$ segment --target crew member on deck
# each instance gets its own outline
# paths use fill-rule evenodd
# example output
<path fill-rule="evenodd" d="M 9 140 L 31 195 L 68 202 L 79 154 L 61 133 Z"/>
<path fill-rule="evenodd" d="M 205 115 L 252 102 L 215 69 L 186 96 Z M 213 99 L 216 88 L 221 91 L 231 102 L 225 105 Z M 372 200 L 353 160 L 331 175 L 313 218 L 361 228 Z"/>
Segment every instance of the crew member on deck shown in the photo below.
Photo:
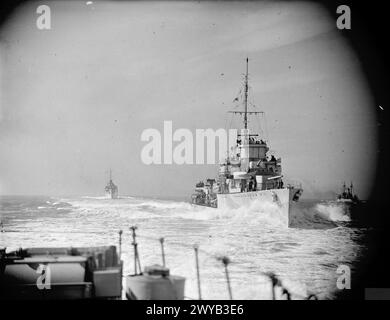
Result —
<path fill-rule="evenodd" d="M 241 192 L 244 192 L 245 190 L 245 180 L 242 179 L 241 182 Z"/>
<path fill-rule="evenodd" d="M 252 177 L 249 182 L 249 191 L 252 191 L 253 189 L 253 177 Z"/>

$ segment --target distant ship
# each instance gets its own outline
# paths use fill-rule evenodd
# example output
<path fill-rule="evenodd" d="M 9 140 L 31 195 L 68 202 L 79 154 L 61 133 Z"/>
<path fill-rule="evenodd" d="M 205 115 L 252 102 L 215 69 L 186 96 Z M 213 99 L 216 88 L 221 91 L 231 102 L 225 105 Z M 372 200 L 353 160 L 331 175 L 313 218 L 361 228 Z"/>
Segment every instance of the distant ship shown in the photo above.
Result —
<path fill-rule="evenodd" d="M 105 188 L 105 194 L 107 198 L 116 199 L 118 198 L 118 187 L 113 183 L 112 178 L 112 173 L 110 168 L 110 179 Z"/>
<path fill-rule="evenodd" d="M 353 185 L 351 181 L 350 187 L 347 187 L 345 181 L 343 184 L 342 191 L 337 197 L 337 201 L 340 202 L 355 204 L 359 203 L 360 201 L 358 197 L 354 192 L 353 189 Z"/>
<path fill-rule="evenodd" d="M 251 115 L 263 114 L 263 112 L 248 111 L 248 59 L 246 59 L 246 71 L 242 98 L 240 102 L 238 98 L 234 99 L 244 106 L 244 110 L 228 112 L 235 114 L 243 115 L 243 127 L 237 137 L 237 143 L 230 154 L 228 153 L 225 161 L 219 164 L 219 173 L 217 179 L 207 179 L 206 182 L 201 181 L 196 185 L 195 192 L 191 198 L 192 204 L 224 209 L 237 209 L 243 207 L 249 207 L 256 201 L 266 204 L 270 203 L 278 206 L 283 219 L 289 227 L 293 220 L 293 207 L 303 193 L 303 188 L 299 185 L 284 185 L 281 164 L 281 158 L 276 159 L 274 155 L 268 155 L 269 148 L 265 140 L 261 139 L 258 134 L 250 134 L 248 127 L 248 116 Z"/>

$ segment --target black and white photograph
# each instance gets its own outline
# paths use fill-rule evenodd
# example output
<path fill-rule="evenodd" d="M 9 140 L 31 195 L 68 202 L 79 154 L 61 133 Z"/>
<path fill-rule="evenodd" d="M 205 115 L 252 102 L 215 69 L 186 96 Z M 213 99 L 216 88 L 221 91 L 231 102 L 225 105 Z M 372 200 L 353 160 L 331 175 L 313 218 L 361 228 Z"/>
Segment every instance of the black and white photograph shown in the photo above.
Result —
<path fill-rule="evenodd" d="M 233 300 L 390 300 L 390 283 L 384 258 L 389 252 L 386 238 L 387 226 L 386 112 L 389 107 L 385 56 L 369 21 L 364 19 L 364 5 L 331 1 L 83 1 L 5 1 L 0 22 L 0 300 L 148 300 L 141 311 L 147 320 L 165 315 L 171 319 L 199 315 L 246 315 L 246 306 Z M 190 300 L 187 309 L 173 300 Z M 372 3 L 365 7 L 378 11 Z"/>

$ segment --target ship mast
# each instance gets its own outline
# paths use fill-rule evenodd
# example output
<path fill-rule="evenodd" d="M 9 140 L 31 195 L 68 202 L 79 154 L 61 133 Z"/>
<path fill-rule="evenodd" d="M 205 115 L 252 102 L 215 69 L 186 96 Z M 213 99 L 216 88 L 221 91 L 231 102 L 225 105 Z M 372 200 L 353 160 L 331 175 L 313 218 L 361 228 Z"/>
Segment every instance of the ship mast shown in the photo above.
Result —
<path fill-rule="evenodd" d="M 265 112 L 259 111 L 248 111 L 248 96 L 249 84 L 248 86 L 249 78 L 249 69 L 248 64 L 249 66 L 249 60 L 247 56 L 246 61 L 246 71 L 245 75 L 244 92 L 244 111 L 227 111 L 230 113 L 235 114 L 244 115 L 244 129 L 248 129 L 248 115 L 251 115 L 262 114 Z"/>
<path fill-rule="evenodd" d="M 244 128 L 247 129 L 247 111 L 248 113 L 247 108 L 248 90 L 248 58 L 247 56 L 246 62 L 246 66 L 245 83 L 245 90 L 244 103 L 245 107 L 244 118 Z"/>

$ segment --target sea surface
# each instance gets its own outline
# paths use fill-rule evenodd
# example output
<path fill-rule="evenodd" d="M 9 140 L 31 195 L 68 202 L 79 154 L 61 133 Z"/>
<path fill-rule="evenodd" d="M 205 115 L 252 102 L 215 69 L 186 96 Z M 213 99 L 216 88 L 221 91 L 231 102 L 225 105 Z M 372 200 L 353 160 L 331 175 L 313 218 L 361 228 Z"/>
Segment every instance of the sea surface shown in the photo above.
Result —
<path fill-rule="evenodd" d="M 122 256 L 124 263 L 124 276 L 133 272 L 133 251 L 130 227 L 137 226 L 137 239 L 142 267 L 162 263 L 161 250 L 159 239 L 164 238 L 166 262 L 172 274 L 186 277 L 185 296 L 189 299 L 198 299 L 194 250 L 193 246 L 198 244 L 202 295 L 203 299 L 229 299 L 224 267 L 220 258 L 225 256 L 229 258 L 228 270 L 234 299 L 271 299 L 271 283 L 265 273 L 274 272 L 292 295 L 292 299 L 301 299 L 313 292 L 320 299 L 334 299 L 339 291 L 336 286 L 337 268 L 341 265 L 350 266 L 352 274 L 368 251 L 364 239 L 368 229 L 354 226 L 350 221 L 349 212 L 332 201 L 300 200 L 301 217 L 297 226 L 288 229 L 280 221 L 276 207 L 259 203 L 249 209 L 227 211 L 195 206 L 186 202 L 129 197 L 123 197 L 113 200 L 96 197 L 55 197 L 1 196 L 0 201 L 0 219 L 3 224 L 3 230 L 0 234 L 0 247 L 6 247 L 8 251 L 22 247 L 34 247 L 118 245 L 118 231 L 123 229 Z"/>

